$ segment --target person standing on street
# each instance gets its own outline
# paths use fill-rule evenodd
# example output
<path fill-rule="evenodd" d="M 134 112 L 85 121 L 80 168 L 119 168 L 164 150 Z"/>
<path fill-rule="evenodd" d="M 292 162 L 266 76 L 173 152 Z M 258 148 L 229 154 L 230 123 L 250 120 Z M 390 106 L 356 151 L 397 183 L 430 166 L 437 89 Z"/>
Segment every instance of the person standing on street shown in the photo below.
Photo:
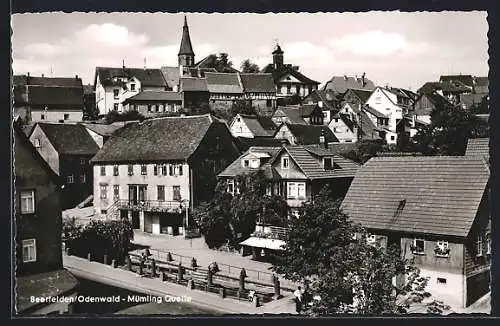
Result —
<path fill-rule="evenodd" d="M 294 293 L 296 305 L 296 312 L 300 314 L 302 306 L 302 291 L 300 286 L 298 286 L 298 288 Z"/>

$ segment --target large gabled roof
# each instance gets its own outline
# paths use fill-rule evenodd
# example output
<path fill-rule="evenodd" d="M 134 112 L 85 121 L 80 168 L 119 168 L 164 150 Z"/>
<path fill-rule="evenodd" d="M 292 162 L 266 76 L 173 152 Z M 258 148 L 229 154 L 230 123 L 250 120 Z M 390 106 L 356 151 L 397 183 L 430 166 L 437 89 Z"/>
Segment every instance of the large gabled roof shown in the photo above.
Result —
<path fill-rule="evenodd" d="M 206 78 L 188 77 L 181 77 L 180 80 L 180 91 L 182 92 L 186 91 L 195 92 L 208 92 L 209 90 L 207 84 Z"/>
<path fill-rule="evenodd" d="M 278 128 L 274 123 L 271 118 L 263 116 L 255 115 L 238 114 L 234 119 L 241 118 L 245 124 L 256 137 L 266 137 L 273 136 Z"/>
<path fill-rule="evenodd" d="M 289 74 L 294 77 L 302 83 L 319 85 L 321 83 L 307 77 L 292 66 L 293 65 L 287 64 L 283 65 L 279 70 L 275 69 L 273 64 L 267 64 L 262 71 L 265 73 L 272 73 L 275 83 L 281 78 Z"/>
<path fill-rule="evenodd" d="M 205 77 L 207 82 L 207 86 L 210 93 L 236 94 L 243 94 L 243 89 L 239 77 L 237 73 L 226 73 L 210 72 L 206 72 Z"/>
<path fill-rule="evenodd" d="M 440 76 L 440 82 L 453 82 L 458 81 L 466 85 L 466 86 L 473 87 L 474 85 L 474 78 L 470 75 L 463 75 L 459 74 L 461 75 L 446 75 Z"/>
<path fill-rule="evenodd" d="M 268 73 L 240 73 L 240 77 L 244 92 L 249 93 L 276 93 L 276 88 L 272 74 Z"/>
<path fill-rule="evenodd" d="M 328 81 L 327 81 L 323 89 L 327 90 L 329 89 L 335 91 L 339 93 L 345 93 L 349 89 L 358 89 L 372 91 L 376 88 L 375 84 L 370 80 L 366 78 L 358 77 L 338 76 L 334 76 Z"/>
<path fill-rule="evenodd" d="M 484 194 L 489 177 L 489 169 L 483 158 L 456 156 L 412 157 L 376 157 L 369 160 L 357 173 L 342 204 L 342 209 L 354 222 L 358 222 L 368 229 L 374 229 L 409 233 L 464 237 L 468 235 Z"/>
<path fill-rule="evenodd" d="M 293 124 L 285 123 L 286 127 L 289 129 L 292 134 L 296 139 L 297 143 L 301 145 L 318 144 L 321 135 L 325 136 L 325 141 L 329 143 L 334 142 L 338 142 L 337 138 L 328 126 L 324 125 Z"/>
<path fill-rule="evenodd" d="M 83 125 L 79 124 L 51 123 L 37 123 L 37 126 L 41 129 L 55 149 L 59 154 L 76 155 L 94 155 L 99 149 L 99 147 L 87 131 Z"/>
<path fill-rule="evenodd" d="M 212 124 L 222 122 L 208 114 L 203 115 L 176 117 L 167 117 L 147 119 L 142 122 L 128 124 L 114 133 L 112 137 L 108 140 L 90 162 L 96 163 L 117 162 L 147 162 L 173 160 L 188 160 L 197 149 Z"/>
<path fill-rule="evenodd" d="M 297 124 L 307 124 L 307 122 L 302 118 L 302 114 L 301 110 L 297 107 L 278 107 L 275 112 L 273 116 L 274 117 L 278 118 L 279 117 L 285 117 L 289 119 L 290 123 Z"/>
<path fill-rule="evenodd" d="M 162 66 L 160 69 L 166 82 L 168 87 L 172 88 L 172 89 L 179 84 L 179 80 L 181 75 L 180 72 L 180 67 Z"/>
<path fill-rule="evenodd" d="M 126 78 L 130 78 L 135 77 L 141 82 L 141 86 L 164 87 L 168 87 L 167 83 L 164 78 L 161 69 L 152 69 L 136 68 L 120 67 L 122 68 L 114 67 L 96 67 L 96 78 L 99 77 L 100 83 L 104 86 L 120 86 L 123 84 L 122 81 L 115 81 L 114 77 Z"/>
<path fill-rule="evenodd" d="M 484 157 L 488 162 L 489 158 L 489 138 L 473 138 L 468 140 L 467 146 L 465 154 L 467 156 L 480 157 Z"/>
<path fill-rule="evenodd" d="M 269 163 L 271 158 L 273 157 L 280 151 L 281 147 L 277 146 L 273 147 L 256 146 L 252 146 L 218 175 L 220 177 L 233 177 L 257 171 L 258 170 L 263 170 L 266 178 L 273 179 L 277 177 L 277 173 L 276 172 Z M 268 155 L 270 159 L 266 159 L 263 163 L 265 164 L 260 165 L 258 169 L 243 166 L 242 163 L 243 158 L 253 153 L 256 154 L 260 153 L 264 153 Z"/>

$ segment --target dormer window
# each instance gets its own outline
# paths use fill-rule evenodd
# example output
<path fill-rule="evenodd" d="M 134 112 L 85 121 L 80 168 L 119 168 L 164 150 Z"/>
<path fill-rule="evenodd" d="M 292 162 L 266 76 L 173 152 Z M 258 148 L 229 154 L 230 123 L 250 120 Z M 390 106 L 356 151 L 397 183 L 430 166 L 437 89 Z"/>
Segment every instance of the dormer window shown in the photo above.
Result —
<path fill-rule="evenodd" d="M 133 91 L 137 90 L 136 89 L 136 85 L 135 84 L 131 84 L 130 86 L 130 90 Z"/>
<path fill-rule="evenodd" d="M 259 165 L 259 160 L 257 159 L 252 159 L 250 162 L 250 167 L 253 168 L 258 168 L 260 164 Z"/>
<path fill-rule="evenodd" d="M 246 159 L 244 160 L 243 161 L 243 167 L 248 168 L 250 165 L 250 160 Z"/>
<path fill-rule="evenodd" d="M 289 157 L 282 157 L 281 162 L 281 168 L 284 169 L 288 169 L 289 167 Z"/>
<path fill-rule="evenodd" d="M 327 157 L 323 159 L 324 167 L 325 170 L 333 170 L 333 159 L 331 157 Z"/>

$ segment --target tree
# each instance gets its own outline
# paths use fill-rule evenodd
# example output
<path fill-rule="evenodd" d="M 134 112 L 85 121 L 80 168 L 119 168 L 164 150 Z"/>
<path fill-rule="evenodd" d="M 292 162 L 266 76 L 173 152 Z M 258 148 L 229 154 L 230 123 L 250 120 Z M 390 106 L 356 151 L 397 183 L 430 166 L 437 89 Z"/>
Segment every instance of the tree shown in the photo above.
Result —
<path fill-rule="evenodd" d="M 283 257 L 272 267 L 275 271 L 283 275 L 288 279 L 308 284 L 310 293 L 316 298 L 306 303 L 306 313 L 313 315 L 324 315 L 350 312 L 366 314 L 405 313 L 414 303 L 421 303 L 431 295 L 425 291 L 426 279 L 421 277 L 413 262 L 405 259 L 401 254 L 399 248 L 385 248 L 379 244 L 374 246 L 368 244 L 366 231 L 362 227 L 351 222 L 346 214 L 340 209 L 340 201 L 329 199 L 329 191 L 326 187 L 315 199 L 304 204 L 300 211 L 299 217 L 290 222 L 290 230 L 287 237 Z M 434 312 L 439 312 L 446 307 L 443 303 L 435 302 L 427 305 Z M 398 286 L 393 286 L 393 279 L 405 275 L 405 283 Z"/>
<path fill-rule="evenodd" d="M 413 140 L 414 142 L 413 146 L 419 151 L 427 155 L 464 155 L 468 138 L 485 137 L 488 135 L 488 128 L 487 124 L 483 123 L 473 114 L 459 106 L 445 105 L 439 105 L 431 113 L 431 121 L 430 125 L 423 127 L 415 136 Z"/>
<path fill-rule="evenodd" d="M 245 59 L 241 64 L 240 68 L 243 73 L 259 73 L 260 71 L 260 69 L 258 65 L 254 63 L 252 63 L 249 59 Z"/>
<path fill-rule="evenodd" d="M 233 67 L 232 69 L 233 63 L 230 61 L 227 53 L 220 53 L 218 54 L 212 54 L 208 56 L 204 64 L 206 68 L 213 68 L 218 72 L 232 72 L 234 71 Z"/>
<path fill-rule="evenodd" d="M 83 118 L 81 119 L 86 120 L 95 120 L 98 118 L 99 114 L 99 110 L 96 105 L 95 101 L 89 101 L 88 99 L 84 99 Z"/>
<path fill-rule="evenodd" d="M 485 96 L 483 96 L 480 103 L 471 105 L 470 109 L 469 109 L 472 114 L 489 114 L 489 100 L 487 95 Z"/>
<path fill-rule="evenodd" d="M 363 164 L 376 155 L 381 152 L 386 152 L 390 150 L 390 147 L 386 144 L 385 140 L 380 139 L 376 140 L 362 140 L 354 144 L 354 149 L 353 149 L 343 154 L 348 158 L 358 163 Z"/>
<path fill-rule="evenodd" d="M 115 110 L 111 110 L 113 111 L 109 111 L 105 118 L 106 123 L 109 124 L 116 122 L 123 121 L 143 121 L 145 118 L 142 114 L 134 110 L 128 111 L 121 113 Z"/>

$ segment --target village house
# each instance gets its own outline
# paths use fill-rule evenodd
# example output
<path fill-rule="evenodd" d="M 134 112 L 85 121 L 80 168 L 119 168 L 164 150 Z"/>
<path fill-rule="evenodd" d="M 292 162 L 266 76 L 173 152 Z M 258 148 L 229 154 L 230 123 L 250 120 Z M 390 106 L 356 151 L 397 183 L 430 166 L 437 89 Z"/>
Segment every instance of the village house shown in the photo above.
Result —
<path fill-rule="evenodd" d="M 233 119 L 229 127 L 232 135 L 235 137 L 253 138 L 260 137 L 273 137 L 277 129 L 277 127 L 274 123 L 271 118 L 257 115 L 237 114 Z"/>
<path fill-rule="evenodd" d="M 118 121 L 110 124 L 98 123 L 79 123 L 86 128 L 87 131 L 95 142 L 99 148 L 102 148 L 103 144 L 108 140 L 115 131 L 123 127 L 125 124 L 135 122 L 133 121 Z"/>
<path fill-rule="evenodd" d="M 95 88 L 96 104 L 100 115 L 104 115 L 111 111 L 124 112 L 123 103 L 126 99 L 146 91 L 165 91 L 169 89 L 167 84 L 160 69 L 140 68 L 127 68 L 123 62 L 122 68 L 104 67 L 96 67 L 94 82 Z"/>
<path fill-rule="evenodd" d="M 89 164 L 90 159 L 96 154 L 99 148 L 97 144 L 84 126 L 79 124 L 37 123 L 30 134 L 29 139 L 37 151 L 57 175 L 61 178 L 63 185 L 61 203 L 63 209 L 73 208 L 92 194 L 92 182 L 93 178 L 91 166 Z"/>
<path fill-rule="evenodd" d="M 19 75 L 13 76 L 14 100 L 14 115 L 19 116 L 25 123 L 36 122 L 73 122 L 82 121 L 84 105 L 84 92 L 81 78 L 77 76 L 73 78 L 53 77 L 39 77 L 28 75 Z"/>
<path fill-rule="evenodd" d="M 380 128 L 372 120 L 362 104 L 358 102 L 344 102 L 340 111 L 332 119 L 328 126 L 339 140 L 339 142 L 355 142 L 359 140 L 368 140 L 385 139 L 386 130 L 382 129 L 384 125 L 384 120 L 380 118 Z M 373 119 L 377 120 L 376 117 Z"/>
<path fill-rule="evenodd" d="M 60 199 L 60 179 L 37 152 L 24 133 L 15 126 L 14 131 L 14 154 L 15 222 L 16 233 L 15 242 L 15 280 L 16 292 L 15 307 L 18 314 L 50 315 L 72 313 L 72 305 L 66 302 L 46 303 L 34 302 L 30 298 L 35 297 L 63 296 L 74 299 L 77 295 L 78 281 L 67 271 L 63 268 L 61 240 L 62 228 L 62 221 Z"/>
<path fill-rule="evenodd" d="M 274 83 L 273 75 L 269 73 L 239 73 L 240 80 L 243 88 L 244 96 L 245 100 L 249 101 L 251 106 L 256 110 L 257 114 L 264 116 L 272 116 L 276 107 L 276 87 Z"/>
<path fill-rule="evenodd" d="M 451 106 L 455 106 L 448 99 L 436 91 L 431 93 L 423 93 L 418 96 L 417 100 L 413 103 L 411 113 L 411 131 L 410 136 L 412 137 L 423 127 L 431 124 L 431 113 L 437 108 L 443 108 Z"/>
<path fill-rule="evenodd" d="M 274 113 L 272 119 L 276 125 L 280 125 L 284 123 L 302 124 L 317 125 L 324 125 L 325 117 L 323 109 L 321 106 L 323 104 L 316 104 L 307 104 L 292 106 L 278 107 Z"/>
<path fill-rule="evenodd" d="M 323 113 L 323 124 L 328 125 L 332 119 L 335 114 L 340 110 L 341 106 L 342 99 L 341 95 L 337 94 L 330 90 L 316 90 L 307 96 L 302 102 L 302 104 L 317 104 L 321 109 Z"/>
<path fill-rule="evenodd" d="M 210 200 L 216 185 L 216 175 L 235 159 L 239 154 L 226 124 L 210 115 L 152 118 L 140 122 L 128 124 L 113 134 L 91 161 L 94 173 L 94 209 L 100 218 L 111 219 L 128 218 L 135 229 L 154 234 L 166 233 L 175 234 L 182 234 L 185 227 L 189 227 L 189 221 L 184 218 L 188 211 L 203 201 Z"/>
<path fill-rule="evenodd" d="M 144 91 L 124 100 L 122 104 L 124 112 L 131 111 L 136 111 L 145 117 L 154 117 L 160 115 L 171 114 L 179 112 L 182 107 L 182 98 L 181 93 L 172 91 Z"/>
<path fill-rule="evenodd" d="M 180 91 L 182 95 L 182 108 L 190 113 L 196 113 L 197 110 L 208 111 L 210 110 L 209 103 L 210 99 L 210 95 L 207 84 L 205 78 L 191 77 L 181 77 L 180 80 Z"/>
<path fill-rule="evenodd" d="M 483 158 L 462 156 L 458 157 L 440 156 L 432 157 L 406 156 L 404 157 L 378 157 L 370 159 L 357 173 L 342 204 L 342 209 L 353 222 L 360 223 L 373 235 L 368 238 L 372 242 L 378 242 L 383 246 L 394 245 L 400 248 L 402 255 L 409 259 L 413 258 L 423 277 L 430 277 L 426 290 L 431 293 L 433 299 L 441 300 L 453 308 L 466 307 L 490 291 L 490 256 L 491 252 L 489 202 L 489 167 Z"/>
<path fill-rule="evenodd" d="M 354 76 L 354 77 L 343 75 L 345 76 L 334 76 L 328 81 L 324 84 L 323 90 L 329 90 L 335 93 L 339 94 L 343 94 L 349 89 L 355 89 L 362 90 L 371 91 L 375 90 L 376 86 L 372 81 L 367 78 L 365 72 L 360 76 Z"/>
<path fill-rule="evenodd" d="M 360 165 L 339 155 L 336 146 L 323 146 L 291 146 L 269 147 L 252 147 L 219 174 L 219 178 L 227 183 L 227 192 L 234 194 L 240 192 L 236 177 L 261 170 L 268 181 L 267 190 L 267 195 L 278 195 L 283 197 L 291 208 L 290 216 L 299 216 L 299 209 L 303 203 L 310 200 L 326 186 L 330 187 L 332 198 L 343 198 L 353 178 Z M 268 221 L 259 219 L 256 229 L 256 233 L 241 243 L 242 247 L 251 247 L 255 258 L 259 256 L 264 252 L 279 250 L 284 243 L 283 238 L 270 238 L 258 233 L 286 232 L 282 225 L 278 226 Z"/>
<path fill-rule="evenodd" d="M 273 63 L 268 65 L 262 69 L 262 73 L 271 73 L 274 79 L 274 83 L 277 88 L 277 96 L 278 100 L 284 98 L 296 95 L 302 99 L 307 96 L 315 90 L 317 90 L 320 83 L 309 78 L 299 72 L 299 67 L 284 63 L 284 53 L 278 43 L 272 53 L 273 57 Z"/>
<path fill-rule="evenodd" d="M 210 107 L 212 111 L 223 111 L 228 112 L 236 101 L 243 99 L 243 88 L 240 81 L 239 74 L 235 73 L 206 72 L 205 75 L 207 86 L 210 96 Z"/>
<path fill-rule="evenodd" d="M 283 139 L 287 140 L 290 144 L 295 145 L 307 145 L 325 143 L 335 143 L 339 141 L 333 132 L 327 126 L 321 125 L 293 124 L 287 123 L 283 123 L 278 129 L 275 134 L 274 139 Z"/>
<path fill-rule="evenodd" d="M 417 92 L 419 94 L 424 94 L 436 92 L 441 95 L 447 98 L 451 103 L 456 104 L 460 104 L 461 98 L 465 95 L 472 94 L 473 92 L 471 86 L 468 86 L 459 80 L 446 80 L 448 81 L 436 82 L 428 82 L 423 85 Z"/>

